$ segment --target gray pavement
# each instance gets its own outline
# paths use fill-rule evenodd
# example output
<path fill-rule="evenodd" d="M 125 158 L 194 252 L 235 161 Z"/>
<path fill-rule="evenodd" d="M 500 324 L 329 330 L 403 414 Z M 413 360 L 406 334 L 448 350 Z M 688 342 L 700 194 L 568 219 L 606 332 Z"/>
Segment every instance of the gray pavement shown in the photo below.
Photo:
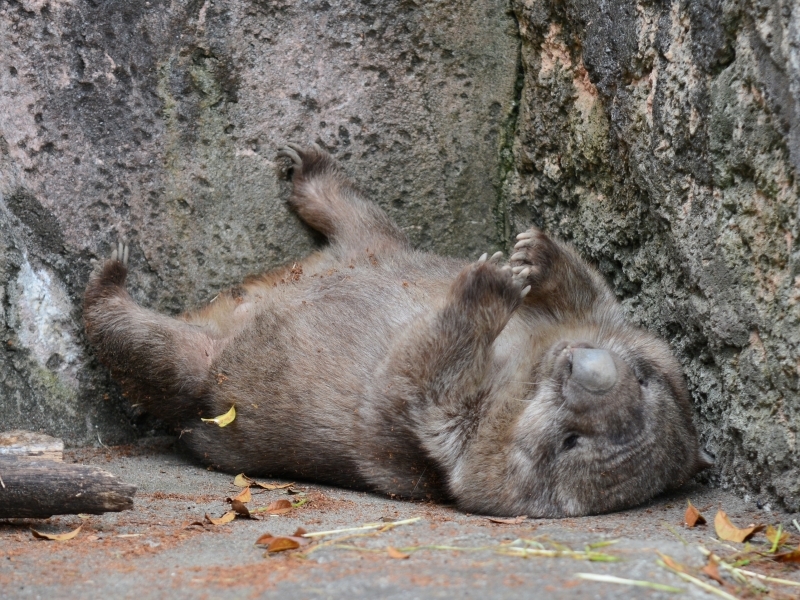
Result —
<path fill-rule="evenodd" d="M 205 513 L 217 518 L 229 508 L 224 499 L 237 493 L 232 475 L 209 471 L 196 464 L 165 438 L 152 438 L 134 446 L 67 451 L 65 460 L 100 465 L 139 487 L 134 510 L 89 517 L 62 516 L 44 520 L 0 520 L 0 597 L 9 598 L 317 598 L 718 598 L 657 565 L 657 551 L 669 556 L 696 573 L 706 561 L 697 548 L 700 543 L 724 557 L 744 548 L 742 544 L 722 543 L 715 539 L 713 524 L 690 529 L 683 525 L 683 514 L 689 498 L 711 521 L 720 507 L 741 527 L 752 522 L 780 524 L 794 533 L 787 546 L 800 542 L 793 515 L 758 507 L 755 500 L 746 501 L 723 490 L 694 485 L 663 496 L 639 508 L 616 514 L 582 518 L 527 520 L 518 524 L 495 524 L 482 516 L 465 514 L 452 507 L 392 500 L 379 496 L 297 481 L 290 496 L 283 490 L 255 492 L 248 508 L 263 507 L 280 498 L 307 502 L 286 514 L 205 527 L 191 524 L 203 520 Z M 312 532 L 415 517 L 421 518 L 414 523 L 326 545 L 304 547 L 305 558 L 294 551 L 270 554 L 253 544 L 261 534 L 291 535 L 299 526 Z M 534 540 L 528 547 L 581 550 L 595 542 L 619 540 L 595 551 L 617 557 L 618 562 L 598 562 L 566 557 L 521 557 L 502 554 L 525 543 L 518 540 Z M 576 573 L 595 573 L 670 585 L 683 591 L 679 593 L 579 579 Z M 800 580 L 796 567 L 761 561 L 749 567 L 775 577 Z M 83 523 L 82 531 L 72 541 L 53 542 L 34 539 L 28 528 L 63 533 Z M 796 588 L 770 584 L 770 598 L 797 598 Z M 753 592 L 729 579 L 725 590 L 740 597 Z M 406 559 L 392 558 L 386 549 L 390 546 L 411 555 Z M 751 542 L 754 549 L 765 550 L 767 543 L 762 533 Z M 710 578 L 699 575 L 703 581 L 721 590 Z"/>

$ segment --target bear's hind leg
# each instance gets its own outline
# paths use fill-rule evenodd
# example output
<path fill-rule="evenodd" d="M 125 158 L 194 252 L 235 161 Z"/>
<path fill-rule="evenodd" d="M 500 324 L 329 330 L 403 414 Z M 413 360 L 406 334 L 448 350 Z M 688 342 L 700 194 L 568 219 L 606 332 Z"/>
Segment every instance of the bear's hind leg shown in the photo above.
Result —
<path fill-rule="evenodd" d="M 127 246 L 119 244 L 101 270 L 90 278 L 84 298 L 84 317 L 87 333 L 99 359 L 108 366 L 126 390 L 134 392 L 138 398 L 132 399 L 155 416 L 177 424 L 188 414 L 195 414 L 199 408 L 196 403 L 205 394 L 208 383 L 210 367 L 219 350 L 220 341 L 213 340 L 201 327 L 142 308 L 131 297 L 125 288 L 128 252 Z"/>
<path fill-rule="evenodd" d="M 318 146 L 302 147 L 296 144 L 289 144 L 279 150 L 278 155 L 292 160 L 293 193 L 290 199 L 290 204 L 307 224 L 325 235 L 334 246 L 338 245 L 345 253 L 362 252 L 367 249 L 372 253 L 409 249 L 407 238 L 397 226 L 378 205 L 364 198 L 356 186 L 344 173 L 333 157 Z"/>

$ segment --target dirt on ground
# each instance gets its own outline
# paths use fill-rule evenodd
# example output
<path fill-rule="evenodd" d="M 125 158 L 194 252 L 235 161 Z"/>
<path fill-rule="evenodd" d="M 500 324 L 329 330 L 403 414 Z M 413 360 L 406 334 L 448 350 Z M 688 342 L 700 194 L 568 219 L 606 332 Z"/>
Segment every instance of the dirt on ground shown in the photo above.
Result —
<path fill-rule="evenodd" d="M 157 438 L 132 446 L 67 451 L 65 461 L 97 465 L 138 486 L 134 509 L 117 514 L 57 516 L 45 519 L 0 519 L 0 596 L 10 598 L 299 598 L 474 598 L 610 598 L 735 597 L 797 598 L 800 593 L 799 557 L 790 553 L 800 545 L 796 516 L 722 490 L 695 485 L 662 496 L 641 507 L 615 514 L 558 520 L 518 518 L 493 520 L 481 515 L 466 514 L 450 506 L 404 501 L 309 483 L 254 479 L 261 484 L 294 484 L 271 490 L 250 484 L 250 499 L 231 474 L 214 472 L 201 467 L 175 447 L 171 439 Z M 722 510 L 737 531 L 753 525 L 771 525 L 742 542 L 721 539 L 714 520 Z M 225 500 L 239 496 L 252 518 L 241 516 L 218 526 L 211 523 L 240 505 Z M 37 539 L 31 531 L 63 535 L 81 526 L 80 532 L 67 542 Z M 685 523 L 689 501 L 709 522 L 688 527 Z M 269 552 L 265 542 L 255 543 L 266 534 L 287 550 Z M 342 530 L 324 535 L 303 538 L 299 529 L 309 533 Z M 595 576 L 610 576 L 619 580 L 597 581 Z"/>

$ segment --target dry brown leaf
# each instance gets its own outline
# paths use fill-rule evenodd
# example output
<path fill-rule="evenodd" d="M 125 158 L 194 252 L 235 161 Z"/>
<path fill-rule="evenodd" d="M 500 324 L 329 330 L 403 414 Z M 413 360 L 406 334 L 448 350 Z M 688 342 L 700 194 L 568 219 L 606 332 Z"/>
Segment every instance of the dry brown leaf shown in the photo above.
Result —
<path fill-rule="evenodd" d="M 687 570 L 685 566 L 679 563 L 672 558 L 659 552 L 658 554 L 662 561 L 670 568 L 676 571 L 685 573 Z"/>
<path fill-rule="evenodd" d="M 271 484 L 259 482 L 255 481 L 253 485 L 257 486 L 263 489 L 270 491 L 289 488 L 294 485 L 294 483 L 280 484 Z"/>
<path fill-rule="evenodd" d="M 267 533 L 258 538 L 258 540 L 254 543 L 257 545 L 267 546 L 267 550 L 270 552 L 275 552 L 297 548 L 311 543 L 311 540 L 307 538 L 303 538 L 296 535 L 290 536 L 274 536 L 271 534 Z"/>
<path fill-rule="evenodd" d="M 752 525 L 744 529 L 740 529 L 733 525 L 724 511 L 719 510 L 715 517 L 714 524 L 716 533 L 720 540 L 737 542 L 741 543 L 745 541 L 755 533 L 763 529 L 764 525 Z"/>
<path fill-rule="evenodd" d="M 267 547 L 267 552 L 278 552 L 300 548 L 300 543 L 297 541 L 288 537 L 279 537 L 273 539 Z"/>
<path fill-rule="evenodd" d="M 266 533 L 262 535 L 256 540 L 255 545 L 268 545 L 275 537 L 270 533 Z"/>
<path fill-rule="evenodd" d="M 387 552 L 390 557 L 394 559 L 408 559 L 410 556 L 410 554 L 404 553 L 398 550 L 391 546 L 387 546 Z"/>
<path fill-rule="evenodd" d="M 706 520 L 696 507 L 695 508 L 689 500 L 685 514 L 684 519 L 685 524 L 689 527 L 694 527 L 697 525 L 706 524 Z"/>
<path fill-rule="evenodd" d="M 266 507 L 266 511 L 271 515 L 278 515 L 285 514 L 292 510 L 292 503 L 288 500 L 284 499 L 280 499 L 271 503 L 271 504 Z"/>
<path fill-rule="evenodd" d="M 487 520 L 493 523 L 500 524 L 507 524 L 514 525 L 519 524 L 526 520 L 527 516 L 524 515 L 511 518 L 503 518 L 487 517 Z"/>
<path fill-rule="evenodd" d="M 48 540 L 55 541 L 67 541 L 75 538 L 82 528 L 82 524 L 75 529 L 69 532 L 61 534 L 52 534 L 40 532 L 32 528 L 30 529 L 32 533 L 35 538 Z"/>
<path fill-rule="evenodd" d="M 304 528 L 300 527 L 299 526 L 295 532 L 294 532 L 293 536 L 299 537 L 305 535 L 307 532 Z"/>
<path fill-rule="evenodd" d="M 703 567 L 702 572 L 712 579 L 716 581 L 721 585 L 726 585 L 720 574 L 718 565 L 714 561 L 709 561 L 707 565 Z"/>
<path fill-rule="evenodd" d="M 213 518 L 206 514 L 205 517 L 211 524 L 216 525 L 222 525 L 230 522 L 234 520 L 237 514 L 233 511 L 228 511 L 223 515 L 219 518 Z"/>
<path fill-rule="evenodd" d="M 232 499 L 244 503 L 246 503 L 252 500 L 252 496 L 249 485 L 248 487 L 246 487 L 236 496 Z"/>
<path fill-rule="evenodd" d="M 230 500 L 231 508 L 237 515 L 242 516 L 248 518 L 252 518 L 250 512 L 244 503 L 235 498 Z"/>
<path fill-rule="evenodd" d="M 249 477 L 243 473 L 239 473 L 234 480 L 234 485 L 238 487 L 251 487 L 253 486 L 270 491 L 290 488 L 294 485 L 294 483 L 278 484 L 272 484 L 259 482 Z"/>
<path fill-rule="evenodd" d="M 788 532 L 782 531 L 779 540 L 778 537 L 778 530 L 771 525 L 768 525 L 765 532 L 765 535 L 770 543 L 778 549 L 785 544 L 788 540 L 790 536 Z"/>
<path fill-rule="evenodd" d="M 772 559 L 778 562 L 785 563 L 800 563 L 800 546 L 797 548 L 789 552 L 781 553 L 772 555 Z"/>

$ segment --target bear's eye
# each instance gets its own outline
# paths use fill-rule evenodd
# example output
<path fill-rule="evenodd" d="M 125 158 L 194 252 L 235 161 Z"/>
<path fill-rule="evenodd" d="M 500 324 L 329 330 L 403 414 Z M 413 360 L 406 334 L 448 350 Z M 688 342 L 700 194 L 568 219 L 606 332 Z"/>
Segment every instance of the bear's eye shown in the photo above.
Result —
<path fill-rule="evenodd" d="M 576 445 L 580 436 L 577 434 L 571 434 L 566 437 L 563 443 L 562 450 L 568 450 L 574 448 Z"/>

